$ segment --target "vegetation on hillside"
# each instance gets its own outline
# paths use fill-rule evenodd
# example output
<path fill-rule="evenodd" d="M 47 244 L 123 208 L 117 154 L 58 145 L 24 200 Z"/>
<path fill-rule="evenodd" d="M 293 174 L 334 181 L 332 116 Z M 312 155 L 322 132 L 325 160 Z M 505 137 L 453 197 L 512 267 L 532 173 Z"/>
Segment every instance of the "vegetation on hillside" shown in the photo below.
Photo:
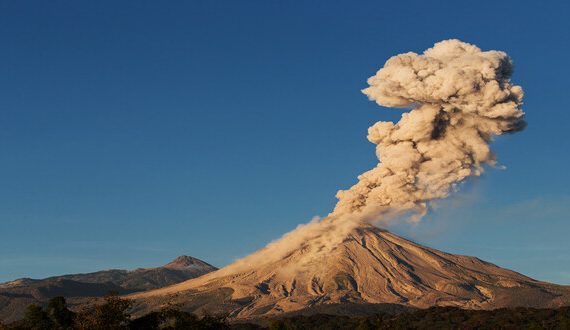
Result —
<path fill-rule="evenodd" d="M 236 329 L 240 330 L 255 329 L 283 330 L 318 329 L 356 329 L 360 330 L 385 329 L 539 329 L 570 329 L 570 306 L 557 309 L 538 309 L 522 308 L 485 311 L 467 310 L 449 307 L 437 307 L 405 313 L 393 314 L 384 313 L 367 316 L 352 317 L 321 314 L 309 316 L 298 316 L 260 321 L 263 325 L 248 323 L 229 323 L 224 317 L 214 316 L 201 317 L 170 307 L 133 319 L 129 313 L 131 302 L 114 295 L 108 295 L 102 304 L 88 306 L 76 312 L 69 310 L 63 297 L 52 298 L 45 307 L 34 305 L 28 306 L 24 319 L 7 325 L 0 323 L 0 330 L 11 329 L 34 330 L 54 329 L 59 330 L 123 330 L 138 329 L 144 330 L 173 329 Z"/>
<path fill-rule="evenodd" d="M 355 317 L 324 315 L 297 317 L 270 321 L 269 330 L 318 329 L 357 329 L 361 330 L 376 329 L 502 329 L 508 330 L 529 329 L 570 329 L 570 306 L 558 309 L 531 309 L 527 308 L 505 309 L 499 309 L 488 311 L 467 310 L 450 307 L 435 307 L 427 309 L 394 315 L 384 314 L 362 317 Z"/>

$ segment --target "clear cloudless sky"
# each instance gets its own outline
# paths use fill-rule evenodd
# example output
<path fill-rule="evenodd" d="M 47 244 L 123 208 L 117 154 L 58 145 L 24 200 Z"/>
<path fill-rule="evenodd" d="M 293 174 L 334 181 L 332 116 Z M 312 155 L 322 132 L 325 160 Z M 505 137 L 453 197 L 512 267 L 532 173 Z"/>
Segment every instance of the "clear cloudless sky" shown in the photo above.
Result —
<path fill-rule="evenodd" d="M 315 215 L 325 215 L 334 207 L 336 190 L 354 185 L 357 175 L 375 165 L 374 146 L 366 140 L 366 128 L 378 120 L 397 120 L 403 111 L 378 107 L 360 92 L 369 76 L 373 75 L 391 55 L 409 51 L 420 52 L 442 39 L 457 38 L 485 49 L 504 50 L 511 55 L 517 67 L 512 81 L 524 87 L 528 127 L 523 133 L 498 138 L 493 146 L 506 170 L 489 169 L 484 176 L 469 183 L 452 198 L 443 202 L 419 224 L 401 223 L 392 227 L 393 232 L 445 251 L 476 256 L 542 280 L 570 285 L 569 98 L 570 5 L 568 1 L 67 1 L 27 1 L 0 0 L 0 281 L 104 269 L 158 266 L 181 254 L 193 255 L 220 267 L 257 249 Z"/>

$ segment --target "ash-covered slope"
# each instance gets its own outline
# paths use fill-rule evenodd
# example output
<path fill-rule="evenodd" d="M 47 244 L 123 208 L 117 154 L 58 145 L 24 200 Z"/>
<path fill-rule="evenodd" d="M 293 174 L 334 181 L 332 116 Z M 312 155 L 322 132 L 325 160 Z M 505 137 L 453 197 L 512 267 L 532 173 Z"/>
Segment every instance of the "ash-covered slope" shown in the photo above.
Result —
<path fill-rule="evenodd" d="M 174 303 L 189 311 L 198 312 L 205 310 L 211 313 L 225 312 L 236 318 L 251 318 L 276 315 L 323 304 L 350 303 L 376 304 L 389 303 L 422 308 L 432 306 L 457 306 L 465 308 L 480 309 L 521 306 L 552 307 L 570 304 L 570 287 L 556 285 L 538 281 L 473 257 L 450 254 L 416 244 L 384 230 L 371 226 L 361 226 L 349 232 L 344 240 L 325 255 L 318 252 L 319 246 L 308 242 L 276 261 L 247 266 L 230 266 L 198 278 L 160 289 L 131 295 L 135 301 L 136 313 L 144 313 Z M 263 257 L 264 249 L 255 254 Z"/>
<path fill-rule="evenodd" d="M 185 280 L 197 277 L 218 269 L 200 260 L 189 256 L 179 256 L 171 262 L 161 267 L 153 268 L 141 268 L 133 270 L 122 270 L 114 269 L 82 274 L 75 274 L 51 277 L 44 279 L 32 279 L 26 278 L 0 284 L 0 319 L 9 321 L 17 319 L 22 316 L 26 306 L 32 303 L 41 304 L 56 296 L 63 296 L 69 299 L 102 296 L 112 291 L 123 294 L 159 288 L 168 285 L 181 282 Z"/>

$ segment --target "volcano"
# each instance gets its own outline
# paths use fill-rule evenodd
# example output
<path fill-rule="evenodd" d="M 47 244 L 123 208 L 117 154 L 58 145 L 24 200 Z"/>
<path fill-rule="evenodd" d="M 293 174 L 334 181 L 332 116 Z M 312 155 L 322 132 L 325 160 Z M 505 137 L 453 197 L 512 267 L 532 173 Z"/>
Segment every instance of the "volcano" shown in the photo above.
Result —
<path fill-rule="evenodd" d="M 425 308 L 433 306 L 454 306 L 470 309 L 491 309 L 505 307 L 555 307 L 570 304 L 570 287 L 541 282 L 474 257 L 450 254 L 417 244 L 387 231 L 370 225 L 361 225 L 347 232 L 343 240 L 325 254 L 321 253 L 322 246 L 308 241 L 276 260 L 236 267 L 231 265 L 214 272 L 174 285 L 129 296 L 135 303 L 135 314 L 141 314 L 167 306 L 175 305 L 184 310 L 192 312 L 226 313 L 233 319 L 249 319 L 274 316 L 324 305 L 357 306 L 367 304 L 395 304 L 408 307 Z M 265 253 L 263 249 L 254 254 L 257 260 L 262 260 Z"/>

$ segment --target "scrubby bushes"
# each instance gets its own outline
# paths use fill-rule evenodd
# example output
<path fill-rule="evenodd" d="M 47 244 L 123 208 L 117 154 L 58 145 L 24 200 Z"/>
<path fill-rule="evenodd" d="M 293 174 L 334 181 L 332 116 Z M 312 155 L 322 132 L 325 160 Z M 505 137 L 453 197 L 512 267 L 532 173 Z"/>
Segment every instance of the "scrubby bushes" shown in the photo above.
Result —
<path fill-rule="evenodd" d="M 199 330 L 218 329 L 230 329 L 229 325 L 223 317 L 206 316 L 199 318 L 195 315 L 170 308 L 148 314 L 140 318 L 132 320 L 129 311 L 132 306 L 130 301 L 114 295 L 109 295 L 104 298 L 104 303 L 86 306 L 75 313 L 69 310 L 63 297 L 57 297 L 50 300 L 45 309 L 35 304 L 28 306 L 24 319 L 13 323 L 4 329 L 0 323 L 0 330 L 8 329 L 25 330 L 123 330 L 138 329 L 147 330 L 162 329 L 195 329 Z"/>
<path fill-rule="evenodd" d="M 170 308 L 168 308 L 157 312 L 153 312 L 132 321 L 131 325 L 131 329 L 144 330 L 167 329 L 193 329 L 200 330 L 231 329 L 224 317 L 205 316 L 201 318 L 189 313 Z"/>
<path fill-rule="evenodd" d="M 66 304 L 64 297 L 56 297 L 49 301 L 46 309 L 34 304 L 28 306 L 26 310 L 24 319 L 13 324 L 10 327 L 6 326 L 4 328 L 0 327 L 0 329 L 21 329 L 42 330 L 55 329 L 57 330 L 72 329 L 74 320 L 74 313 L 68 310 Z"/>
<path fill-rule="evenodd" d="M 570 329 L 570 307 L 565 307 L 558 309 L 531 309 L 527 308 L 505 309 L 499 309 L 488 311 L 465 310 L 451 307 L 436 307 L 427 309 L 393 315 L 381 314 L 364 317 L 354 317 L 321 315 L 294 317 L 270 321 L 269 330 L 318 329 L 357 329 L 361 330 L 384 329 L 502 329 L 506 330 L 531 329 Z"/>
<path fill-rule="evenodd" d="M 50 300 L 45 309 L 36 305 L 30 305 L 25 314 L 25 319 L 4 327 L 0 322 L 0 330 L 11 329 L 42 330 L 46 329 L 67 330 L 121 330 L 196 329 L 200 330 L 217 329 L 235 329 L 244 330 L 255 329 L 286 330 L 309 329 L 354 329 L 361 330 L 384 329 L 521 329 L 570 329 L 570 307 L 555 309 L 536 309 L 522 308 L 485 311 L 466 310 L 449 307 L 438 307 L 397 314 L 378 314 L 370 316 L 352 317 L 320 314 L 309 316 L 298 316 L 264 321 L 265 326 L 245 323 L 229 324 L 224 317 L 206 316 L 200 318 L 192 314 L 173 308 L 166 308 L 160 311 L 153 312 L 136 319 L 131 319 L 129 312 L 131 305 L 130 301 L 114 296 L 107 296 L 102 304 L 88 306 L 75 313 L 71 312 L 66 306 L 65 299 L 58 297 Z"/>
<path fill-rule="evenodd" d="M 132 305 L 130 301 L 113 295 L 105 297 L 105 303 L 84 308 L 76 313 L 73 324 L 73 329 L 84 330 L 124 330 L 129 329 L 130 321 L 130 314 L 128 312 Z"/>

